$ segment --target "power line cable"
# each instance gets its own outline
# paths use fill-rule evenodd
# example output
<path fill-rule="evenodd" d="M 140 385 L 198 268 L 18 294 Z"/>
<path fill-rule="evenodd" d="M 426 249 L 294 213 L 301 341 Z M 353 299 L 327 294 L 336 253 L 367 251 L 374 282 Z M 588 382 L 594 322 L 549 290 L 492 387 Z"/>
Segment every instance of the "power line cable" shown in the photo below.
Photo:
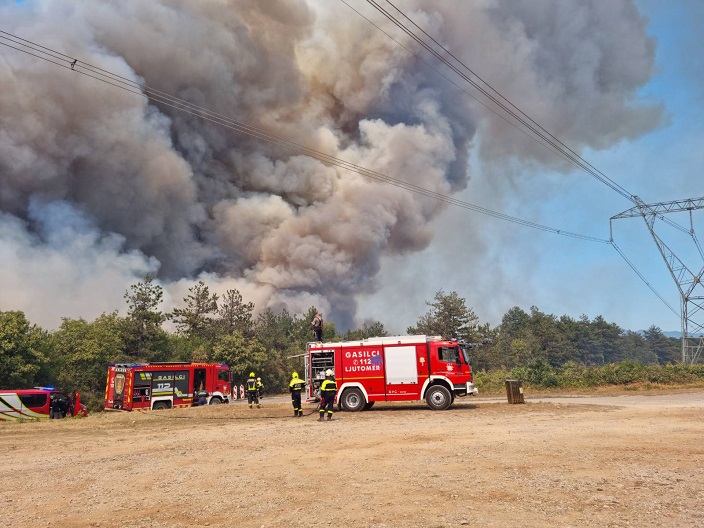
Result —
<path fill-rule="evenodd" d="M 577 166 L 623 196 L 633 203 L 639 203 L 637 198 L 593 166 L 531 118 L 495 89 L 393 4 L 390 0 L 385 0 L 389 5 L 432 41 L 442 52 L 448 55 L 462 68 L 481 82 L 491 93 L 475 82 L 468 76 L 462 73 L 459 68 L 452 64 L 443 56 L 441 52 L 437 51 L 374 0 L 367 0 L 367 2 L 405 33 L 500 108 L 506 112 L 538 137 L 532 136 L 497 112 L 461 88 L 468 95 L 518 130 L 532 138 L 544 146 L 549 146 L 549 150 L 572 162 Z M 610 242 L 624 260 L 650 289 L 672 310 L 674 310 L 635 267 L 632 263 L 611 239 Z M 340 0 L 410 53 L 415 56 L 434 71 L 439 72 L 419 56 L 348 4 L 345 0 Z M 698 245 L 696 238 L 690 231 L 660 214 L 655 215 L 663 221 L 683 232 L 690 234 Z M 542 139 L 547 145 L 540 142 L 538 138 Z M 444 74 L 440 73 L 442 77 L 449 79 Z M 458 85 L 450 80 L 453 85 Z M 498 97 L 492 97 L 492 93 Z"/>
<path fill-rule="evenodd" d="M 375 0 L 366 1 L 395 25 L 473 87 L 543 141 L 549 146 L 551 150 L 597 179 L 633 203 L 636 203 L 636 197 L 597 169 L 536 122 L 485 81 L 393 4 L 390 0 L 385 0 L 393 8 L 431 40 L 442 52 L 435 49 L 384 8 Z M 687 229 L 666 217 L 658 216 L 666 223 L 684 232 L 689 233 Z M 482 87 L 470 77 L 461 71 L 462 69 L 478 79 L 486 88 Z M 449 55 L 459 66 L 451 64 L 442 53 Z M 503 117 L 488 106 L 483 105 L 497 115 Z"/>
<path fill-rule="evenodd" d="M 384 174 L 352 163 L 275 135 L 253 126 L 243 123 L 148 86 L 43 46 L 0 30 L 0 39 L 9 40 L 17 47 L 0 41 L 1 44 L 84 75 L 162 104 L 261 140 L 281 146 L 289 150 L 307 155 L 325 164 L 337 166 L 368 178 L 395 186 L 430 198 L 516 224 L 560 235 L 588 241 L 609 244 L 609 240 L 580 234 L 539 224 L 484 208 L 470 203 Z M 24 46 L 32 50 L 31 52 L 16 46 Z M 49 55 L 44 58 L 41 54 Z"/>
<path fill-rule="evenodd" d="M 351 5 L 345 0 L 339 0 L 344 4 L 378 30 L 415 58 L 421 62 L 427 67 L 446 80 L 486 109 L 494 114 L 506 123 L 533 141 L 538 145 L 570 162 L 570 160 L 562 152 L 543 142 L 520 127 L 503 115 L 471 93 L 465 88 L 461 86 L 449 77 L 437 69 L 429 62 L 399 41 L 373 21 Z"/>
<path fill-rule="evenodd" d="M 400 29 L 483 95 L 531 132 L 551 146 L 559 151 L 573 163 L 617 192 L 630 201 L 634 202 L 632 195 L 607 178 L 602 176 L 580 157 L 562 146 L 540 127 L 534 124 L 508 105 L 502 102 L 503 96 L 499 97 L 494 95 L 499 92 L 490 87 L 491 91 L 485 88 L 466 74 L 463 69 L 474 75 L 462 62 L 455 58 L 459 66 L 453 64 L 443 56 L 443 52 L 453 57 L 448 50 L 438 44 L 442 52 L 438 51 L 410 29 L 374 0 L 366 0 L 368 2 Z"/>
<path fill-rule="evenodd" d="M 557 149 L 561 151 L 565 150 L 590 169 L 588 172 L 593 175 L 631 201 L 635 202 L 630 193 L 616 182 L 609 178 L 539 124 L 494 88 L 475 72 L 457 57 L 423 29 L 404 13 L 393 4 L 390 0 L 385 0 L 389 5 L 425 35 L 438 47 L 447 54 L 463 68 L 477 79 L 501 100 L 545 134 L 561 148 Z M 368 0 L 368 2 L 374 5 L 379 5 L 375 0 Z"/>
<path fill-rule="evenodd" d="M 666 301 L 653 287 L 645 278 L 641 273 L 626 256 L 613 240 L 610 243 L 623 259 L 640 278 L 660 300 L 676 315 L 679 317 L 682 315 Z"/>

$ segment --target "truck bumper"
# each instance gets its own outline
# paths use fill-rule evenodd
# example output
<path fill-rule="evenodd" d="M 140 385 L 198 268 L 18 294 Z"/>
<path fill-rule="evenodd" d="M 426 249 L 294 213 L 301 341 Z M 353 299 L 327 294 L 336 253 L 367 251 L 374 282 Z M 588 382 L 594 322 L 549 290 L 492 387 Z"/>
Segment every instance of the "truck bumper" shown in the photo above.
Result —
<path fill-rule="evenodd" d="M 478 396 L 479 392 L 472 382 L 467 382 L 466 384 L 460 385 L 455 385 L 454 391 L 457 396 Z"/>

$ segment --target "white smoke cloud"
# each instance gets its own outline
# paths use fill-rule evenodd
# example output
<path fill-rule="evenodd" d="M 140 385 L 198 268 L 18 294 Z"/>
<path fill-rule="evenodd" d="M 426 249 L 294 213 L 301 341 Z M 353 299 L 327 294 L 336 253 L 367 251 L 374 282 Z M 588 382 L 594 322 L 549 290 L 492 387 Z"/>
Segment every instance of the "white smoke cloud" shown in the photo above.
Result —
<path fill-rule="evenodd" d="M 3 310 L 24 310 L 32 322 L 46 328 L 55 328 L 60 322 L 60 317 L 93 319 L 102 313 L 109 313 L 123 307 L 115 302 L 125 293 L 125 286 L 137 277 L 158 271 L 158 262 L 138 251 L 127 249 L 124 236 L 99 230 L 88 216 L 66 202 L 43 204 L 31 200 L 26 221 L 6 213 L 0 214 L 0 282 L 2 286 L 0 304 Z"/>
<path fill-rule="evenodd" d="M 342 328 L 354 323 L 357 296 L 374 291 L 382 257 L 417 252 L 433 241 L 430 223 L 446 207 L 442 203 L 267 144 L 10 49 L 0 48 L 0 200 L 3 258 L 0 274 L 12 284 L 0 292 L 0 310 L 23 309 L 32 320 L 52 328 L 60 317 L 124 309 L 123 292 L 147 272 L 156 272 L 167 293 L 166 304 L 177 304 L 196 279 L 205 279 L 214 293 L 235 287 L 259 308 L 284 306 L 301 313 L 314 303 Z M 468 154 L 481 136 L 481 159 L 494 164 L 509 156 L 532 163 L 557 164 L 530 141 L 506 140 L 506 128 L 457 88 L 432 71 L 342 3 L 295 0 L 207 2 L 125 0 L 121 2 L 36 1 L 0 6 L 3 29 L 91 64 L 334 156 L 442 194 L 450 194 L 468 188 Z M 633 2 L 626 0 L 603 3 L 545 0 L 526 4 L 511 1 L 437 2 L 415 0 L 403 4 L 408 15 L 513 99 L 535 110 L 534 118 L 570 141 L 573 147 L 600 148 L 643 133 L 657 124 L 661 110 L 638 102 L 634 96 L 653 71 L 653 47 Z M 413 44 L 361 1 L 354 5 L 410 48 Z M 39 221 L 41 211 L 52 211 L 51 222 Z M 68 292 L 73 290 L 75 306 L 65 303 Z M 62 232 L 62 245 L 51 242 Z"/>

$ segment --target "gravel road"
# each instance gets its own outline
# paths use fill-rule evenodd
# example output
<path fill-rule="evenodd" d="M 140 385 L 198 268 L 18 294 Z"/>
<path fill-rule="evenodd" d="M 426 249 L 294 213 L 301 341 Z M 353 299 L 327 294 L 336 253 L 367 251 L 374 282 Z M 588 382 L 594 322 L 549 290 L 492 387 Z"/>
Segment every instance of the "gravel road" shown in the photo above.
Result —
<path fill-rule="evenodd" d="M 0 514 L 4 526 L 19 528 L 146 527 L 413 527 L 434 528 L 459 526 L 506 527 L 640 527 L 645 526 L 704 527 L 704 391 L 663 395 L 528 397 L 524 405 L 510 405 L 502 398 L 459 398 L 449 411 L 431 411 L 422 403 L 380 404 L 362 413 L 336 413 L 332 423 L 319 423 L 312 406 L 303 418 L 294 418 L 287 397 L 264 398 L 262 409 L 249 409 L 240 402 L 220 406 L 139 413 L 96 414 L 84 419 L 30 423 L 0 423 L 3 448 L 0 458 Z"/>

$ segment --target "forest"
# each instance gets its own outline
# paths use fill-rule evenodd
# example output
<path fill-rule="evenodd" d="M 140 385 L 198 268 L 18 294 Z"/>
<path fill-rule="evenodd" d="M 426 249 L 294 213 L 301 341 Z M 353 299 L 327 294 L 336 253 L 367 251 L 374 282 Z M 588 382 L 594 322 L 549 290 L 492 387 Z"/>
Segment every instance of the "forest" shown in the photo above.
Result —
<path fill-rule="evenodd" d="M 48 331 L 30 322 L 22 311 L 0 311 L 0 390 L 51 385 L 67 390 L 80 389 L 83 402 L 93 411 L 102 410 L 107 366 L 114 363 L 162 361 L 202 361 L 224 363 L 230 366 L 236 382 L 245 379 L 248 372 L 255 370 L 270 393 L 286 392 L 291 370 L 301 368 L 300 356 L 312 338 L 311 321 L 317 310 L 313 305 L 304 315 L 268 310 L 259 311 L 236 290 L 229 290 L 221 296 L 211 292 L 205 282 L 199 281 L 192 286 L 181 307 L 167 313 L 160 311 L 164 291 L 149 274 L 125 292 L 126 316 L 106 312 L 93 320 L 63 318 L 58 330 Z M 543 388 L 638 384 L 683 384 L 704 382 L 704 364 L 686 365 L 681 363 L 680 339 L 666 337 L 660 328 L 653 326 L 642 332 L 624 330 L 599 316 L 593 319 L 583 316 L 578 319 L 547 314 L 534 307 L 528 312 L 518 307 L 510 308 L 496 328 L 484 323 L 457 293 L 440 291 L 427 303 L 428 311 L 406 329 L 408 334 L 438 335 L 467 343 L 476 383 L 480 391 L 497 391 L 507 378 L 521 379 L 526 385 Z M 366 322 L 361 328 L 338 332 L 333 321 L 324 321 L 323 341 L 353 340 L 389 335 L 381 321 Z M 163 329 L 167 322 L 171 323 L 173 331 Z"/>

